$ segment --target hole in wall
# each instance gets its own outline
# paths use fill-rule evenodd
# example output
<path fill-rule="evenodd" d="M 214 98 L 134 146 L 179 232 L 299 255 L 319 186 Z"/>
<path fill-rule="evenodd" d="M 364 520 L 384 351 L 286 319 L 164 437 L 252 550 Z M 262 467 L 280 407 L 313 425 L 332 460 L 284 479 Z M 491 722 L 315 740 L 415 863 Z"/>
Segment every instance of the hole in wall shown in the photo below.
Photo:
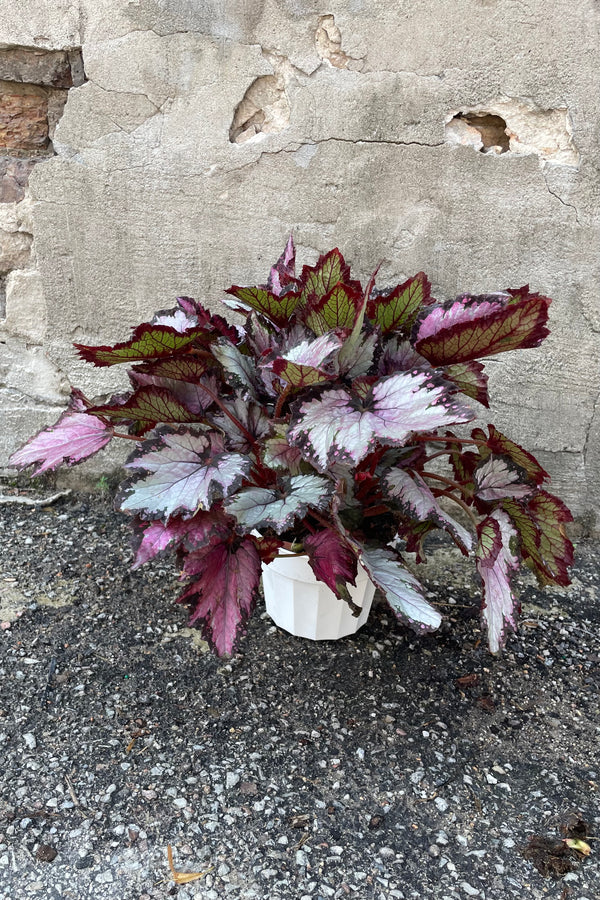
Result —
<path fill-rule="evenodd" d="M 254 137 L 260 133 L 277 133 L 286 128 L 290 120 L 290 106 L 285 89 L 284 77 L 280 74 L 259 77 L 250 85 L 241 101 L 236 108 L 229 133 L 229 139 L 231 143 L 242 143 Z"/>
<path fill-rule="evenodd" d="M 446 118 L 445 138 L 448 143 L 464 145 L 485 154 L 498 155 L 510 152 L 511 156 L 537 156 L 541 166 L 556 165 L 578 167 L 580 162 L 579 153 L 574 142 L 570 115 L 567 107 L 541 108 L 532 98 L 518 98 L 500 97 L 481 106 L 452 111 Z"/>
<path fill-rule="evenodd" d="M 462 137 L 461 143 L 468 143 L 483 153 L 493 153 L 497 155 L 508 152 L 510 148 L 510 134 L 505 120 L 500 115 L 488 114 L 461 113 L 453 117 L 446 127 L 448 132 L 453 130 L 458 135 Z"/>

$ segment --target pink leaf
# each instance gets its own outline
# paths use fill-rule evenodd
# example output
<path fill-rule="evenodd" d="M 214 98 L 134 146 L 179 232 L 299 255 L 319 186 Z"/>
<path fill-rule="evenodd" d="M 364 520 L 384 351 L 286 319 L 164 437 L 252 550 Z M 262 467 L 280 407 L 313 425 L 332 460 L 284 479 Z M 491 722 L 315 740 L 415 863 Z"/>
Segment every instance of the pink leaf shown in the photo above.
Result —
<path fill-rule="evenodd" d="M 86 407 L 79 392 L 74 391 L 68 409 L 63 413 L 55 424 L 42 430 L 10 457 L 9 464 L 22 469 L 30 465 L 39 464 L 32 474 L 38 475 L 46 471 L 54 469 L 62 464 L 72 466 L 92 456 L 109 443 L 113 435 L 113 429 L 95 416 L 85 412 Z"/>
<path fill-rule="evenodd" d="M 170 549 L 174 549 L 182 546 L 189 551 L 198 549 L 206 544 L 216 536 L 226 537 L 231 530 L 227 516 L 217 509 L 208 512 L 200 511 L 190 519 L 186 520 L 176 517 L 172 518 L 166 523 L 160 521 L 144 522 L 138 520 L 135 526 L 134 548 L 136 555 L 132 568 L 136 569 L 148 561 Z"/>
<path fill-rule="evenodd" d="M 474 472 L 476 488 L 476 496 L 480 499 L 485 501 L 502 500 L 506 498 L 522 498 L 532 494 L 532 486 L 519 482 L 520 476 L 518 471 L 509 467 L 504 458 L 492 456 Z"/>
<path fill-rule="evenodd" d="M 378 444 L 404 444 L 412 432 L 470 420 L 474 416 L 467 407 L 456 401 L 445 385 L 436 384 L 430 373 L 414 371 L 390 376 L 379 380 L 371 389 L 371 396 L 359 402 L 344 389 L 326 391 L 318 398 L 301 404 L 294 427 L 289 431 L 289 440 L 300 448 L 303 455 L 323 472 L 334 462 L 357 464 Z"/>
<path fill-rule="evenodd" d="M 286 286 L 295 280 L 295 249 L 292 235 L 290 233 L 285 249 L 275 265 L 271 269 L 267 285 L 268 289 L 272 291 L 276 296 L 280 296 Z"/>
<path fill-rule="evenodd" d="M 510 585 L 510 576 L 519 566 L 519 560 L 513 553 L 510 546 L 512 540 L 518 537 L 507 514 L 501 510 L 496 510 L 482 522 L 478 529 L 479 538 L 476 565 L 483 582 L 482 618 L 487 627 L 489 647 L 492 653 L 497 653 L 504 644 L 506 628 L 516 629 L 516 615 L 518 605 Z"/>
<path fill-rule="evenodd" d="M 253 538 L 247 536 L 238 545 L 225 540 L 210 544 L 190 554 L 186 560 L 184 574 L 194 579 L 183 594 L 178 598 L 178 602 L 193 606 L 189 625 L 200 625 L 206 639 L 219 655 L 232 653 L 246 621 L 255 606 L 261 574 L 261 558 Z"/>
<path fill-rule="evenodd" d="M 423 319 L 418 328 L 415 346 L 416 350 L 434 365 L 447 365 L 465 362 L 515 349 L 537 347 L 549 332 L 546 326 L 550 299 L 541 295 L 524 293 L 514 296 L 508 292 L 477 297 L 465 295 L 449 306 L 436 308 Z"/>

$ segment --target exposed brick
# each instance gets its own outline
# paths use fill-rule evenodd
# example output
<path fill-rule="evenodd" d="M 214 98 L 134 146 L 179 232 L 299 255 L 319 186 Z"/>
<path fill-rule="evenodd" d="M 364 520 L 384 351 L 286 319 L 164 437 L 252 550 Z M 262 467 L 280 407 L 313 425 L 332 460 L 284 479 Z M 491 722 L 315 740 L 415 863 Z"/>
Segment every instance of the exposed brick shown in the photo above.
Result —
<path fill-rule="evenodd" d="M 48 128 L 48 97 L 44 89 L 15 84 L 0 81 L 0 148 L 11 151 L 39 152 L 45 150 L 49 145 Z"/>
<path fill-rule="evenodd" d="M 0 203 L 11 203 L 20 201 L 24 198 L 29 178 L 30 172 L 38 160 L 34 158 L 32 159 L 23 159 L 0 156 Z"/>

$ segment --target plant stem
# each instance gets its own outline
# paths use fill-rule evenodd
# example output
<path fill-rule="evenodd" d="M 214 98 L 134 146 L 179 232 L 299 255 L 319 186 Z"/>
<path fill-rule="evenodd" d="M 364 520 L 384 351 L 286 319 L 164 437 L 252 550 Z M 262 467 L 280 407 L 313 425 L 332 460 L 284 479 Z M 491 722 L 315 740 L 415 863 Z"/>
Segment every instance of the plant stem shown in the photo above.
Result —
<path fill-rule="evenodd" d="M 413 434 L 411 438 L 411 443 L 418 442 L 427 442 L 431 443 L 440 442 L 446 442 L 462 444 L 470 444 L 480 446 L 487 446 L 487 442 L 482 440 L 467 438 L 461 438 L 453 436 L 425 435 L 415 435 Z"/>
<path fill-rule="evenodd" d="M 288 384 L 279 397 L 274 411 L 273 417 L 276 419 L 280 417 L 283 406 L 291 391 L 292 386 Z"/>
<path fill-rule="evenodd" d="M 144 438 L 140 436 L 126 434 L 113 431 L 113 437 L 114 437 L 142 442 L 144 441 Z"/>
<path fill-rule="evenodd" d="M 460 491 L 460 493 L 463 493 L 463 487 L 459 483 L 439 474 L 424 471 L 421 473 L 423 477 L 427 477 L 442 482 L 447 485 L 451 487 L 452 489 Z"/>
<path fill-rule="evenodd" d="M 479 524 L 472 510 L 463 500 L 452 493 L 449 491 L 440 491 L 438 495 L 446 497 L 454 502 L 462 508 L 469 517 L 470 521 L 471 521 L 476 532 Z"/>

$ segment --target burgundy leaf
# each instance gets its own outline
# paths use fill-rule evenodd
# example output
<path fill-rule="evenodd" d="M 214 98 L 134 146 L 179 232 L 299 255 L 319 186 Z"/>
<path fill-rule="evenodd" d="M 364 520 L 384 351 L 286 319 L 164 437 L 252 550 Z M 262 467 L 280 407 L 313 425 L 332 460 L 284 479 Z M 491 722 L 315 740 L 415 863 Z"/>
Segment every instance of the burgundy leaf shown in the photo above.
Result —
<path fill-rule="evenodd" d="M 197 421 L 199 417 L 203 418 L 204 411 L 209 408 L 220 391 L 220 386 L 215 376 L 210 374 L 202 378 L 191 377 L 189 381 L 182 378 L 175 379 L 145 372 L 132 370 L 128 373 L 132 382 L 135 386 L 151 386 L 164 389 L 193 416 L 192 421 Z M 174 364 L 181 360 L 172 359 L 158 365 L 156 370 L 165 369 L 176 369 L 175 365 L 169 366 L 169 362 Z M 184 421 L 181 419 L 172 419 L 172 421 Z M 173 408 L 170 415 L 174 414 Z"/>
<path fill-rule="evenodd" d="M 302 458 L 299 448 L 289 445 L 285 428 L 281 427 L 276 430 L 275 437 L 265 440 L 265 451 L 263 455 L 264 463 L 268 466 L 275 469 L 283 469 L 291 475 L 295 475 L 300 474 Z"/>
<path fill-rule="evenodd" d="M 132 366 L 130 376 L 135 383 L 141 384 L 156 383 L 151 378 L 163 378 L 171 381 L 196 382 L 215 364 L 214 358 L 207 352 L 199 356 L 195 354 L 194 356 L 189 355 L 142 363 Z"/>
<path fill-rule="evenodd" d="M 549 333 L 546 326 L 550 299 L 541 295 L 529 295 L 519 300 L 513 299 L 509 293 L 475 297 L 467 295 L 459 298 L 448 307 L 437 307 L 424 318 L 418 327 L 415 346 L 417 351 L 435 365 L 445 365 L 456 364 L 514 349 L 537 347 Z"/>
<path fill-rule="evenodd" d="M 447 366 L 444 371 L 444 376 L 455 384 L 460 391 L 467 396 L 477 401 L 487 408 L 489 408 L 489 400 L 487 388 L 488 381 L 488 377 L 485 373 L 483 364 L 473 360 L 468 362 Z"/>
<path fill-rule="evenodd" d="M 193 413 L 168 390 L 152 386 L 146 386 L 138 389 L 124 402 L 111 403 L 90 408 L 89 412 L 94 415 L 114 419 L 139 422 L 142 430 L 147 430 L 159 423 L 188 423 L 197 421 L 197 414 Z"/>
<path fill-rule="evenodd" d="M 323 335 L 338 328 L 352 329 L 359 311 L 363 295 L 361 286 L 347 285 L 338 283 L 322 297 L 315 293 L 309 295 L 303 317 L 306 323 L 316 335 Z"/>
<path fill-rule="evenodd" d="M 217 508 L 209 512 L 199 511 L 192 518 L 187 520 L 177 517 L 171 518 L 167 523 L 160 521 L 145 522 L 137 519 L 134 534 L 134 544 L 135 558 L 132 568 L 136 569 L 148 561 L 170 550 L 183 546 L 188 551 L 196 550 L 206 545 L 216 537 L 226 538 L 232 529 L 232 520 Z"/>
<path fill-rule="evenodd" d="M 356 585 L 357 565 L 357 558 L 338 532 L 329 529 L 325 529 L 308 536 L 303 540 L 303 545 L 308 554 L 308 561 L 317 579 L 323 582 L 339 597 L 347 601 L 350 597 L 347 587 L 347 583 Z"/>
<path fill-rule="evenodd" d="M 218 541 L 189 554 L 185 564 L 184 575 L 194 579 L 177 601 L 192 607 L 190 625 L 200 626 L 204 637 L 219 655 L 231 654 L 256 603 L 261 573 L 261 560 L 254 538 L 244 537 L 239 544 L 229 541 Z"/>
<path fill-rule="evenodd" d="M 79 391 L 73 391 L 68 409 L 63 413 L 55 424 L 41 430 L 9 458 L 9 465 L 19 468 L 25 468 L 31 465 L 37 465 L 32 474 L 38 475 L 62 465 L 72 466 L 92 456 L 109 443 L 113 436 L 113 428 L 86 412 L 86 406 Z"/>
<path fill-rule="evenodd" d="M 546 491 L 538 490 L 532 497 L 520 502 L 509 499 L 502 500 L 502 508 L 509 516 L 519 535 L 521 552 L 524 560 L 533 571 L 542 585 L 555 584 L 566 586 L 570 584 L 568 569 L 573 561 L 573 546 L 566 534 L 564 525 L 572 520 L 571 514 L 563 502 Z"/>
<path fill-rule="evenodd" d="M 362 288 L 359 282 L 350 280 L 350 269 L 337 247 L 325 254 L 320 256 L 315 266 L 304 266 L 299 280 L 302 287 L 301 300 L 301 305 L 305 305 L 311 297 L 321 298 L 328 294 L 337 284 L 341 282 L 349 286 L 353 291 L 357 291 L 362 295 Z"/>
<path fill-rule="evenodd" d="M 507 456 L 521 469 L 526 473 L 527 477 L 538 485 L 549 479 L 549 475 L 542 467 L 533 455 L 498 431 L 493 424 L 488 424 L 489 437 L 480 429 L 473 429 L 472 438 L 485 441 L 490 451 L 496 455 Z"/>
<path fill-rule="evenodd" d="M 298 294 L 291 292 L 279 296 L 262 286 L 250 287 L 234 286 L 225 291 L 237 299 L 233 301 L 225 300 L 225 304 L 236 311 L 246 313 L 252 309 L 263 315 L 280 328 L 287 326 L 298 304 L 300 298 Z"/>

